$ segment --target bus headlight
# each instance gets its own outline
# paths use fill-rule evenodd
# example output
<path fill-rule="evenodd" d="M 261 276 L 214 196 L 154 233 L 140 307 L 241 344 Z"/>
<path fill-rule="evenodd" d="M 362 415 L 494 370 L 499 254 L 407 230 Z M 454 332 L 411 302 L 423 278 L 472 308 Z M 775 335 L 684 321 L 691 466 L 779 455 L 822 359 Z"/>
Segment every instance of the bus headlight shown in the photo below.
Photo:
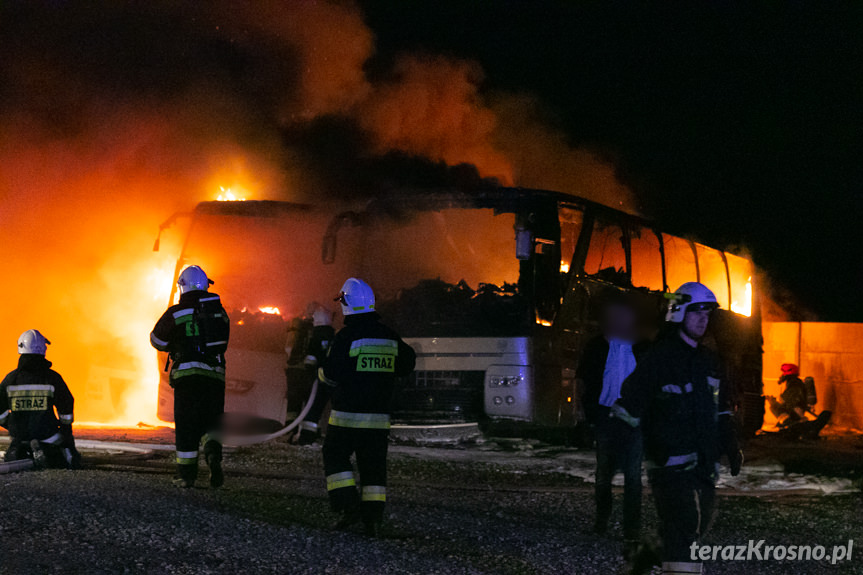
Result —
<path fill-rule="evenodd" d="M 489 387 L 507 387 L 516 386 L 522 378 L 521 376 L 494 376 L 489 378 Z"/>
<path fill-rule="evenodd" d="M 509 365 L 492 365 L 487 368 L 485 380 L 485 407 L 487 416 L 527 420 L 531 420 L 533 416 L 533 401 L 532 370 L 529 366 Z"/>

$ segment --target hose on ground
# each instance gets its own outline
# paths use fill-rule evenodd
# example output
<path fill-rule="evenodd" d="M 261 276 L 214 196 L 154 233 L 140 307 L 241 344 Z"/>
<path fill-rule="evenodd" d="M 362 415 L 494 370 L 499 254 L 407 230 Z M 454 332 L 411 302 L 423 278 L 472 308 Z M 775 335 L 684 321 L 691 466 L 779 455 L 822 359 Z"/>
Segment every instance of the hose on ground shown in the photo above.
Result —
<path fill-rule="evenodd" d="M 285 435 L 294 429 L 303 421 L 310 410 L 315 400 L 318 388 L 319 380 L 315 379 L 308 399 L 304 407 L 294 421 L 278 431 L 268 434 L 244 436 L 226 437 L 224 443 L 227 447 L 242 447 L 266 442 Z"/>

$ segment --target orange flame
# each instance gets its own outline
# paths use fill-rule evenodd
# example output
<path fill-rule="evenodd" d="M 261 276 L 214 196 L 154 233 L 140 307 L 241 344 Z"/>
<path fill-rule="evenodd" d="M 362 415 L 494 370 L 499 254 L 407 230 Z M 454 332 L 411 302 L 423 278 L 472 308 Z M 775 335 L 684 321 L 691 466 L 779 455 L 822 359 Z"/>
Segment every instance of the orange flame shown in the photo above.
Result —
<path fill-rule="evenodd" d="M 749 317 L 752 311 L 752 288 L 751 277 L 749 277 L 745 286 L 745 291 L 743 301 L 734 300 L 731 305 L 731 310 L 735 313 Z"/>
<path fill-rule="evenodd" d="M 247 199 L 245 197 L 241 197 L 236 194 L 232 192 L 231 188 L 226 188 L 219 186 L 222 193 L 217 196 L 217 201 L 244 201 Z"/>

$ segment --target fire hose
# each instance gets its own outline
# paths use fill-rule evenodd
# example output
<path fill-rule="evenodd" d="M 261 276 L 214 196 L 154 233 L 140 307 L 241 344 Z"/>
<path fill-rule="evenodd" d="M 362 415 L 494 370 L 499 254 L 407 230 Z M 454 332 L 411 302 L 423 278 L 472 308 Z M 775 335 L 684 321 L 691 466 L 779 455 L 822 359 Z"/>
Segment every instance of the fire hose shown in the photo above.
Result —
<path fill-rule="evenodd" d="M 30 469 L 34 467 L 34 461 L 31 459 L 22 459 L 9 462 L 4 462 L 0 463 L 0 474 L 6 474 Z"/>
<path fill-rule="evenodd" d="M 303 421 L 310 410 L 315 400 L 319 383 L 317 379 L 315 379 L 308 399 L 304 407 L 294 421 L 277 431 L 269 434 L 231 437 L 225 438 L 225 445 L 229 447 L 241 447 L 266 442 L 285 435 L 294 429 Z"/>
<path fill-rule="evenodd" d="M 310 410 L 316 397 L 319 383 L 316 378 L 313 384 L 306 404 L 294 421 L 274 433 L 248 436 L 227 437 L 224 444 L 229 447 L 242 447 L 265 442 L 283 436 L 293 430 L 303 421 Z M 155 451 L 171 451 L 176 448 L 172 445 L 149 444 L 137 446 L 133 444 L 117 442 L 110 442 L 95 440 L 76 440 L 76 446 L 82 448 L 124 452 L 129 453 L 146 454 Z M 33 459 L 23 459 L 9 462 L 0 462 L 0 474 L 7 474 L 31 469 L 34 465 Z"/>

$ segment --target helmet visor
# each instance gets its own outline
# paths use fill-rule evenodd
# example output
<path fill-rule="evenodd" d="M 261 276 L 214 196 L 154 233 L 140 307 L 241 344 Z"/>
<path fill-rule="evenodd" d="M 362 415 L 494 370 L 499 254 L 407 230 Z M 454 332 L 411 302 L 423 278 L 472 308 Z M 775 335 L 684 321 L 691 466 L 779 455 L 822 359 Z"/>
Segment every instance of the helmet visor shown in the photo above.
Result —
<path fill-rule="evenodd" d="M 702 303 L 694 303 L 689 305 L 686 309 L 687 312 L 712 311 L 718 308 L 718 306 L 716 303 L 704 302 Z"/>

